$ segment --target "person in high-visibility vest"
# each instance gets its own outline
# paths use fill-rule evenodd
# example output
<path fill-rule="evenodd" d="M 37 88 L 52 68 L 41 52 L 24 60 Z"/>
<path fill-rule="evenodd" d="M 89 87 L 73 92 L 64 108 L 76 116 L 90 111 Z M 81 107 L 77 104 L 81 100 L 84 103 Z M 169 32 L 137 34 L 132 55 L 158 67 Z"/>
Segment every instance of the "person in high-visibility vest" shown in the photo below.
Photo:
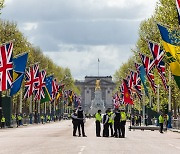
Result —
<path fill-rule="evenodd" d="M 164 120 L 163 113 L 161 111 L 159 118 L 160 131 L 160 133 L 163 133 L 163 126 Z"/>
<path fill-rule="evenodd" d="M 18 125 L 20 126 L 22 123 L 22 117 L 19 113 L 18 118 Z"/>
<path fill-rule="evenodd" d="M 118 109 L 116 109 L 114 115 L 114 137 L 117 137 L 115 138 L 119 137 L 120 139 L 120 133 L 121 135 L 120 130 L 120 118 L 121 120 L 120 110 Z"/>
<path fill-rule="evenodd" d="M 5 126 L 5 118 L 6 117 L 2 116 L 1 121 L 1 128 L 4 128 Z"/>
<path fill-rule="evenodd" d="M 125 109 L 122 109 L 121 112 L 121 117 L 120 124 L 121 136 L 119 137 L 124 138 L 125 138 L 125 129 L 126 121 L 127 117 L 126 116 Z"/>
<path fill-rule="evenodd" d="M 44 117 L 45 116 L 41 115 L 41 119 L 42 125 L 44 122 Z"/>
<path fill-rule="evenodd" d="M 109 112 L 108 113 L 109 119 L 108 123 L 111 131 L 111 137 L 113 137 L 114 136 L 113 127 L 114 122 L 113 117 L 113 113 L 110 108 L 109 110 L 108 108 Z"/>
<path fill-rule="evenodd" d="M 98 137 L 102 137 L 100 136 L 101 126 L 102 119 L 101 114 L 101 110 L 97 110 L 99 111 L 95 114 L 96 124 L 96 136 Z"/>

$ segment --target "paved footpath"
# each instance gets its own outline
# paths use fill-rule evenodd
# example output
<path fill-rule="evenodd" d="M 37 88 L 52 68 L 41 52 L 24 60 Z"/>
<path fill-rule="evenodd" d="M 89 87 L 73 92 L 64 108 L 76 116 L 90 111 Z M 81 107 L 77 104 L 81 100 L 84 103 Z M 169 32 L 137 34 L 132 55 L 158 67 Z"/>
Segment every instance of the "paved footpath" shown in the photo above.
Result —
<path fill-rule="evenodd" d="M 79 137 L 72 137 L 72 124 L 70 120 L 64 121 L 41 125 L 34 125 L 26 127 L 7 129 L 0 130 L 0 154 L 180 154 L 180 134 L 168 131 L 167 133 L 161 134 L 157 131 L 144 131 L 138 130 L 134 131 L 130 131 L 126 129 L 126 138 L 122 139 L 123 138 L 95 138 L 95 127 L 94 118 L 86 121 L 85 128 L 87 138 Z"/>

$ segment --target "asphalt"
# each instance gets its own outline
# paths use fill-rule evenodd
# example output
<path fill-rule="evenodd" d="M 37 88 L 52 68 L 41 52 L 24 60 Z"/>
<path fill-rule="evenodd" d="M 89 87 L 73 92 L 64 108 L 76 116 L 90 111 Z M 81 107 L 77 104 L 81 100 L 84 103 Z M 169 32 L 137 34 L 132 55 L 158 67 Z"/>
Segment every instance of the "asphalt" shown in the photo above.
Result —
<path fill-rule="evenodd" d="M 18 128 L 0 129 L 0 154 L 180 154 L 180 134 L 175 132 L 168 131 L 162 134 L 157 131 L 142 131 L 140 130 L 130 131 L 126 128 L 126 138 L 115 138 L 111 137 L 107 138 L 97 138 L 95 135 L 95 125 L 94 118 L 86 121 L 85 125 L 85 129 L 87 137 L 72 137 L 72 124 L 70 120 L 68 120 L 47 124 L 41 125 L 43 124 L 27 126 L 22 126 Z"/>

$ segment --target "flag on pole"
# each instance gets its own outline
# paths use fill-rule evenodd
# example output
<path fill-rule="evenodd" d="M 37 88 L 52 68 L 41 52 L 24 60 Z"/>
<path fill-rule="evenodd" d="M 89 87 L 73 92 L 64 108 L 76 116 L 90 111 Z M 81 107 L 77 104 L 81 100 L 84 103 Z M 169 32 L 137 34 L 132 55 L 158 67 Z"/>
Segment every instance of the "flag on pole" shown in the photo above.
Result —
<path fill-rule="evenodd" d="M 52 97 L 51 95 L 52 100 L 55 100 L 56 96 L 58 90 L 57 81 L 55 78 L 52 82 Z"/>
<path fill-rule="evenodd" d="M 133 105 L 133 102 L 130 96 L 129 90 L 128 87 L 127 83 L 128 85 L 127 80 L 123 79 L 123 88 L 124 92 L 123 101 L 125 104 L 129 104 Z"/>
<path fill-rule="evenodd" d="M 172 30 L 170 30 L 163 26 L 158 24 L 158 26 L 163 42 L 162 41 L 164 49 L 166 52 L 168 58 L 169 66 L 170 64 L 170 69 L 173 75 L 174 79 L 176 82 L 180 90 L 180 46 L 179 31 L 174 29 Z"/>
<path fill-rule="evenodd" d="M 0 49 L 0 91 L 4 91 L 11 88 L 13 81 L 13 67 L 12 56 L 13 50 L 12 52 L 13 47 L 13 43 L 11 42 L 1 46 Z"/>
<path fill-rule="evenodd" d="M 39 66 L 38 64 L 34 64 L 33 66 L 29 67 L 25 74 L 25 89 L 24 98 L 29 98 L 33 93 L 35 88 L 35 84 L 39 83 L 38 82 Z"/>
<path fill-rule="evenodd" d="M 146 73 L 143 65 L 138 65 L 140 64 L 135 63 L 135 65 L 137 72 L 138 73 L 144 88 L 146 96 L 150 96 L 148 94 L 148 90 L 146 86 L 146 76 L 145 78 L 146 74 Z"/>
<path fill-rule="evenodd" d="M 28 53 L 26 53 L 24 54 L 19 56 L 15 58 L 13 58 L 13 82 L 12 87 L 10 91 L 10 96 L 14 95 L 15 94 L 20 90 L 22 82 L 24 77 L 26 65 L 28 56 Z"/>
<path fill-rule="evenodd" d="M 155 74 L 151 73 L 151 71 L 155 64 L 153 59 L 152 61 L 149 57 L 148 57 L 140 53 L 139 54 L 140 57 L 142 62 L 145 69 L 146 75 L 154 92 L 155 94 L 156 92 L 157 85 L 156 87 L 154 80 L 154 75 Z"/>
<path fill-rule="evenodd" d="M 162 60 L 164 55 L 164 52 L 161 48 L 160 50 L 160 46 L 157 44 L 150 42 L 149 43 L 149 48 L 151 53 L 152 53 L 155 63 L 157 69 L 162 81 L 164 86 L 166 90 L 168 90 L 167 81 L 166 82 L 165 71 L 165 64 Z"/>
<path fill-rule="evenodd" d="M 58 86 L 58 89 L 56 98 L 57 100 L 62 97 L 63 93 L 63 89 L 65 85 L 63 84 L 62 84 Z"/>
<path fill-rule="evenodd" d="M 180 26 L 180 0 L 176 0 L 176 5 L 178 14 L 178 18 L 179 24 Z"/>
<path fill-rule="evenodd" d="M 35 84 L 35 92 L 34 90 L 35 95 L 34 100 L 40 100 L 45 98 L 45 92 L 44 94 L 45 90 L 48 90 L 44 87 L 46 87 L 45 85 L 46 71 L 44 70 L 43 69 L 40 73 L 39 71 L 38 80 L 37 84 Z M 44 88 L 44 91 L 43 89 Z"/>

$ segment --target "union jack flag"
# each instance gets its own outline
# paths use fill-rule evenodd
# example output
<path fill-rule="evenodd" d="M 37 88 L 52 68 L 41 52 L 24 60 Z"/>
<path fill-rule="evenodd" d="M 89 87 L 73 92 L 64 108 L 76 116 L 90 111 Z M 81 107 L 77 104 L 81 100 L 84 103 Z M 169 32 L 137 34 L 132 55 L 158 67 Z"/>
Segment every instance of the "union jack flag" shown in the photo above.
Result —
<path fill-rule="evenodd" d="M 39 72 L 38 78 L 38 82 L 39 83 L 35 84 L 35 92 L 34 90 L 35 94 L 34 100 L 39 100 L 45 98 L 45 93 L 44 93 L 46 85 L 45 81 L 46 75 L 46 71 L 45 70 L 41 70 L 43 71 Z"/>
<path fill-rule="evenodd" d="M 178 14 L 179 26 L 180 24 L 180 0 L 176 0 L 176 6 L 177 8 Z"/>
<path fill-rule="evenodd" d="M 161 48 L 160 50 L 160 46 L 157 44 L 149 42 L 149 48 L 151 53 L 152 53 L 155 63 L 157 69 L 162 81 L 164 86 L 166 90 L 168 90 L 167 81 L 166 82 L 165 71 L 165 64 L 162 60 L 164 55 L 164 52 Z"/>
<path fill-rule="evenodd" d="M 58 92 L 58 87 L 57 80 L 55 78 L 52 82 L 52 100 L 55 100 L 57 92 Z"/>
<path fill-rule="evenodd" d="M 156 92 L 157 85 L 156 87 L 154 80 L 154 76 L 151 72 L 151 71 L 155 64 L 154 60 L 152 60 L 148 57 L 140 53 L 139 52 L 140 57 L 145 69 L 146 75 L 148 79 L 150 82 L 152 88 L 155 94 Z"/>
<path fill-rule="evenodd" d="M 113 104 L 115 109 L 119 108 L 120 104 L 120 98 L 118 94 L 118 92 L 116 92 L 113 98 Z"/>
<path fill-rule="evenodd" d="M 13 43 L 11 42 L 9 43 L 8 43 L 0 47 L 0 91 L 4 91 L 10 88 L 11 88 L 11 86 L 13 82 L 13 68 L 12 55 Z"/>
<path fill-rule="evenodd" d="M 141 89 L 141 82 L 139 74 L 137 72 L 131 71 L 131 73 L 130 73 L 132 77 L 133 85 L 133 89 L 134 87 L 135 91 L 137 94 L 140 100 L 142 98 Z"/>
<path fill-rule="evenodd" d="M 39 79 L 38 78 L 39 70 L 39 66 L 40 65 L 36 64 L 31 67 L 29 67 L 25 74 L 25 89 L 24 98 L 29 98 L 33 93 L 35 89 L 35 84 L 37 84 Z"/>

